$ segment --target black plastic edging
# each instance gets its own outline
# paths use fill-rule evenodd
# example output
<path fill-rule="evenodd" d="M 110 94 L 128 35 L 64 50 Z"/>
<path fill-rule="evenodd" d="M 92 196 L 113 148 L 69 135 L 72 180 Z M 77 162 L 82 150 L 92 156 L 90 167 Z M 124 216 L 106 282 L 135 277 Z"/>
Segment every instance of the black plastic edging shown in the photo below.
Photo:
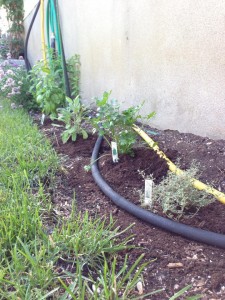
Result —
<path fill-rule="evenodd" d="M 102 137 L 99 137 L 97 140 L 92 153 L 92 160 L 91 158 L 92 166 L 92 175 L 96 183 L 105 195 L 109 197 L 115 204 L 132 215 L 154 226 L 158 227 L 162 229 L 182 236 L 183 237 L 199 242 L 208 244 L 214 246 L 220 247 L 225 249 L 225 235 L 209 231 L 204 230 L 180 223 L 157 215 L 138 206 L 132 203 L 114 191 L 105 181 L 101 175 L 99 170 L 97 161 L 98 159 L 99 151 L 102 141 Z"/>

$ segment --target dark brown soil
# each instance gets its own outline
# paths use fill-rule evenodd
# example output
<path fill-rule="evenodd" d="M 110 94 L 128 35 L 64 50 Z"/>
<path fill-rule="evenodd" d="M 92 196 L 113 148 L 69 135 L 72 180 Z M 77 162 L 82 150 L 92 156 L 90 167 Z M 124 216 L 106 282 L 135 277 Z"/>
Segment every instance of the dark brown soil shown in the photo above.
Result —
<path fill-rule="evenodd" d="M 99 189 L 95 183 L 90 172 L 84 171 L 84 166 L 90 164 L 90 159 L 96 137 L 91 135 L 86 141 L 80 138 L 75 142 L 69 142 L 63 146 L 60 136 L 60 128 L 51 126 L 49 121 L 41 128 L 50 139 L 57 152 L 62 158 L 63 171 L 58 178 L 58 183 L 53 195 L 53 200 L 59 212 L 64 215 L 70 215 L 71 203 L 75 190 L 78 211 L 88 211 L 91 216 L 109 216 L 111 213 L 122 230 L 134 222 L 135 224 L 128 232 L 134 234 L 133 244 L 139 247 L 129 251 L 130 263 L 134 262 L 140 254 L 145 253 L 145 261 L 152 261 L 143 273 L 146 293 L 164 287 L 165 291 L 148 299 L 166 300 L 180 289 L 190 284 L 192 285 L 192 294 L 201 293 L 204 300 L 225 299 L 225 250 L 192 241 L 148 225 L 116 207 Z M 178 157 L 182 168 L 188 168 L 193 160 L 200 162 L 202 174 L 200 179 L 205 183 L 209 183 L 225 193 L 225 140 L 215 140 L 190 134 L 182 134 L 177 131 L 167 130 L 163 131 L 153 130 L 158 134 L 152 137 L 174 163 Z M 144 170 L 146 174 L 152 174 L 158 182 L 167 172 L 167 165 L 147 146 L 139 146 L 135 151 L 134 157 L 121 156 L 118 164 L 112 163 L 109 149 L 104 143 L 100 154 L 110 154 L 100 158 L 99 163 L 100 171 L 110 185 L 119 193 L 131 201 L 139 205 L 139 196 L 137 191 L 143 189 L 144 182 L 137 170 Z M 200 210 L 195 217 L 186 221 L 190 225 L 225 234 L 225 206 L 218 201 Z M 180 267 L 170 268 L 169 263 L 179 263 Z"/>

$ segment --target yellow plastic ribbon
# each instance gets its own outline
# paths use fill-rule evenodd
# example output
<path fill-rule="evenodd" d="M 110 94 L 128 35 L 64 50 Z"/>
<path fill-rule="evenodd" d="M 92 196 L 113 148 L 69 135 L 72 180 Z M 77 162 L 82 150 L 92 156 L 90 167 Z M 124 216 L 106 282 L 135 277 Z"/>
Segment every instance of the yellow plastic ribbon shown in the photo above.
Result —
<path fill-rule="evenodd" d="M 164 152 L 160 150 L 157 144 L 141 129 L 136 125 L 133 125 L 133 128 L 146 142 L 161 158 L 165 159 L 168 165 L 170 171 L 178 175 L 182 175 L 185 171 L 182 170 L 177 167 L 176 166 L 173 162 L 168 159 Z M 208 193 L 211 194 L 218 200 L 222 203 L 225 204 L 225 194 L 217 190 L 210 186 L 205 184 L 198 180 L 192 177 L 191 182 L 195 188 L 199 190 L 203 190 Z"/>

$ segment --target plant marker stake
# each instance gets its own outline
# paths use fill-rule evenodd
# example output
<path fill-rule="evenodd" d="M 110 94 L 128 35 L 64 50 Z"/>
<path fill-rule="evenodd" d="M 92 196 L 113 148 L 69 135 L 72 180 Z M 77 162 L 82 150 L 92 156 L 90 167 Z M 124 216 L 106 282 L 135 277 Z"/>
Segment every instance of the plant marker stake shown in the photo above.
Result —
<path fill-rule="evenodd" d="M 45 114 L 42 114 L 41 119 L 41 125 L 43 125 L 45 120 Z"/>
<path fill-rule="evenodd" d="M 119 160 L 118 156 L 117 143 L 115 142 L 111 142 L 112 154 L 112 158 L 114 163 L 118 162 Z"/>
<path fill-rule="evenodd" d="M 147 205 L 151 207 L 152 205 L 152 196 L 153 184 L 153 180 L 149 179 L 146 179 L 145 182 L 145 190 L 144 205 Z"/>

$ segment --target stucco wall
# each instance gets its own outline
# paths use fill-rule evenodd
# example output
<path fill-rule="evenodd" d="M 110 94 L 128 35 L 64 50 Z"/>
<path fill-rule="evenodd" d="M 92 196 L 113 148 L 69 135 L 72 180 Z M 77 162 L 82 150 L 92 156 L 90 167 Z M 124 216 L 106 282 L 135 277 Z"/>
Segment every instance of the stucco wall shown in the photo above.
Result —
<path fill-rule="evenodd" d="M 9 22 L 7 20 L 7 14 L 5 9 L 1 8 L 0 9 L 0 37 L 2 33 L 3 34 L 6 34 L 8 29 L 9 29 Z"/>
<path fill-rule="evenodd" d="M 40 10 L 34 22 L 32 29 L 29 39 L 28 48 L 28 57 L 31 64 L 32 65 L 34 65 L 34 63 L 42 58 L 42 54 L 41 49 L 42 49 L 41 44 L 41 30 Z M 33 16 L 37 5 L 38 0 L 24 0 L 25 18 L 24 22 L 25 32 L 25 37 L 31 21 Z"/>
<path fill-rule="evenodd" d="M 113 90 L 112 96 L 122 102 L 124 107 L 138 103 L 145 99 L 144 112 L 156 111 L 157 116 L 150 124 L 162 129 L 174 129 L 184 132 L 190 132 L 201 135 L 216 138 L 225 138 L 224 116 L 225 112 L 225 5 L 223 0 L 138 0 L 59 0 L 60 13 L 64 44 L 66 54 L 68 58 L 75 53 L 81 54 L 81 84 L 82 96 L 85 101 L 92 101 L 93 97 L 99 96 L 106 90 Z M 40 58 L 40 25 L 39 17 L 35 25 L 30 44 L 32 62 Z M 30 16 L 25 21 L 26 29 L 29 23 Z M 33 1 L 25 0 L 24 3 Z"/>

